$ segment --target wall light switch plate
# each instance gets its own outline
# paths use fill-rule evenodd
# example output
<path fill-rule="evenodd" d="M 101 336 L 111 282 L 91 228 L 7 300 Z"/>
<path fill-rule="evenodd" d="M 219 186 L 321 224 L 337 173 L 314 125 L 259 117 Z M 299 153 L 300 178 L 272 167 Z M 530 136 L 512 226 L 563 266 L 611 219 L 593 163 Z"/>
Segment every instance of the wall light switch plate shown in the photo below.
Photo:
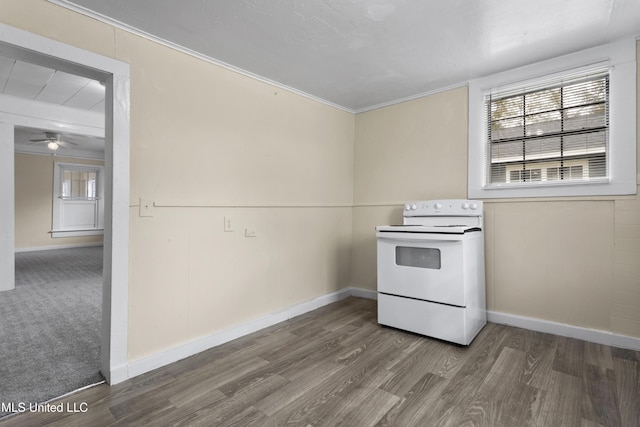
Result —
<path fill-rule="evenodd" d="M 154 204 L 153 201 L 143 198 L 139 198 L 139 217 L 153 217 Z"/>

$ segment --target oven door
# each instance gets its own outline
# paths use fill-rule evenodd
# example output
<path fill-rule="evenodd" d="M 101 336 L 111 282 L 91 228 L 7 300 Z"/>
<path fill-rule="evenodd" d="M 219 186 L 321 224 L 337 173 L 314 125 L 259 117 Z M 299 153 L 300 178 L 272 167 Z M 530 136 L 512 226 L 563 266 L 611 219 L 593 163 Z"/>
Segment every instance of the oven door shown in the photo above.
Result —
<path fill-rule="evenodd" d="M 465 235 L 443 234 L 391 232 L 377 232 L 377 270 L 378 292 L 463 307 L 466 306 L 464 281 L 463 250 Z"/>

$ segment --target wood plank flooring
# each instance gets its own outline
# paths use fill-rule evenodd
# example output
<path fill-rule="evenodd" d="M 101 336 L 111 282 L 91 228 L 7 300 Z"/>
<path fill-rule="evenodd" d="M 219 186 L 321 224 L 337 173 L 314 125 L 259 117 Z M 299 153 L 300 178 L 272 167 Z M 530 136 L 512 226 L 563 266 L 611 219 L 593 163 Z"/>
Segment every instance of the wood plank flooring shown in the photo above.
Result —
<path fill-rule="evenodd" d="M 100 385 L 56 401 L 51 405 L 63 405 L 64 412 L 27 412 L 0 421 L 0 426 L 191 426 L 407 426 L 640 426 L 640 353 L 496 324 L 488 324 L 468 348 L 377 325 L 376 301 L 354 298 L 349 298 L 111 387 Z"/>

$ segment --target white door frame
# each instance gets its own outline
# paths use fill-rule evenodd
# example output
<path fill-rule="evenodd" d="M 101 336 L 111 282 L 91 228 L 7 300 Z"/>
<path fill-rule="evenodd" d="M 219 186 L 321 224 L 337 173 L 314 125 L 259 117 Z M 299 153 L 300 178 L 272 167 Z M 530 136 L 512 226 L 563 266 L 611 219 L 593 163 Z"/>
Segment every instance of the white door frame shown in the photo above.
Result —
<path fill-rule="evenodd" d="M 56 69 L 105 82 L 105 218 L 103 284 L 101 363 L 101 371 L 109 384 L 116 384 L 128 379 L 128 278 L 129 224 L 129 98 L 130 68 L 126 63 L 2 24 L 0 24 L 0 49 L 9 52 L 11 57 L 28 60 Z M 12 196 L 10 200 L 0 200 L 0 204 L 8 204 L 12 225 L 14 220 L 15 201 Z M 7 164 L 5 146 L 0 152 L 3 158 L 0 163 Z M 11 151 L 11 169 L 13 172 L 13 151 Z M 4 190 L 0 197 L 6 198 Z M 0 269 L 0 274 L 5 273 L 4 269 Z"/>
<path fill-rule="evenodd" d="M 14 171 L 14 125 L 6 122 L 0 117 L 0 227 L 0 291 L 7 291 L 15 288 L 15 211 L 14 200 L 15 202 Z"/>

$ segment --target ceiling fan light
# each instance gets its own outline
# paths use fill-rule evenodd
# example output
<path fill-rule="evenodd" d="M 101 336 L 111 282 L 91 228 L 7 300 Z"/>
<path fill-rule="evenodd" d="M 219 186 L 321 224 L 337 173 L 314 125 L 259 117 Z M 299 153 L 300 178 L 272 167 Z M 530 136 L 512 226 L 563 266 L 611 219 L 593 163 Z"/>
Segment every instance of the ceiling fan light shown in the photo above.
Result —
<path fill-rule="evenodd" d="M 59 146 L 56 142 L 52 141 L 48 143 L 47 146 L 49 149 L 54 151 L 58 149 L 59 147 Z"/>

